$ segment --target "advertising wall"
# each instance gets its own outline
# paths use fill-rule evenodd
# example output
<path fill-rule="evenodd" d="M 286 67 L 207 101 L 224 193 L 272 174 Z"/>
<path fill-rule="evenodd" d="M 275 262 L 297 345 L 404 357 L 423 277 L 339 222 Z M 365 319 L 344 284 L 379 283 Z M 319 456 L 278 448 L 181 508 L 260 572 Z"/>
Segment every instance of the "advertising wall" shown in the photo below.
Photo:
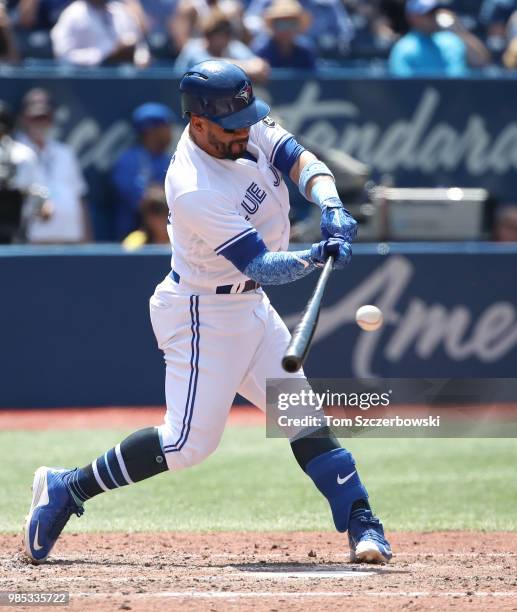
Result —
<path fill-rule="evenodd" d="M 356 245 L 352 266 L 332 275 L 306 370 L 313 377 L 466 377 L 517 377 L 517 285 L 514 280 L 517 246 L 508 245 L 448 245 L 412 244 L 383 246 L 380 255 L 376 246 Z M 164 364 L 156 345 L 149 320 L 148 299 L 156 285 L 169 271 L 168 249 L 150 247 L 135 254 L 124 253 L 119 247 L 95 246 L 72 248 L 5 247 L 0 250 L 0 407 L 126 405 L 162 405 Z M 267 288 L 268 296 L 291 328 L 295 325 L 317 278 L 314 274 L 289 286 Z M 377 304 L 384 312 L 385 326 L 373 333 L 362 332 L 353 321 L 356 307 L 369 303 Z M 202 301 L 199 318 L 202 325 Z"/>

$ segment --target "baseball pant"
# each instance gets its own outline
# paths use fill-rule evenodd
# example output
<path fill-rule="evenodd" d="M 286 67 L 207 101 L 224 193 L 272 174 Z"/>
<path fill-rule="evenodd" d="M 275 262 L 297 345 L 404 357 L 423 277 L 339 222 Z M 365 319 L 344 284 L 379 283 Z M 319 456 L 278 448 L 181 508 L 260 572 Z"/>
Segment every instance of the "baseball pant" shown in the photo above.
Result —
<path fill-rule="evenodd" d="M 264 292 L 260 289 L 240 294 L 217 295 L 213 294 L 189 295 L 180 293 L 176 284 L 168 276 L 157 288 L 150 300 L 150 312 L 152 325 L 159 347 L 163 352 L 166 366 L 165 387 L 167 410 L 164 423 L 159 428 L 162 445 L 169 469 L 176 470 L 198 464 L 216 449 L 219 444 L 236 392 L 264 411 L 266 407 L 266 378 L 304 378 L 303 371 L 288 375 L 281 367 L 281 359 L 290 339 L 290 333 Z M 300 430 L 287 430 L 283 432 L 290 439 L 298 434 Z"/>

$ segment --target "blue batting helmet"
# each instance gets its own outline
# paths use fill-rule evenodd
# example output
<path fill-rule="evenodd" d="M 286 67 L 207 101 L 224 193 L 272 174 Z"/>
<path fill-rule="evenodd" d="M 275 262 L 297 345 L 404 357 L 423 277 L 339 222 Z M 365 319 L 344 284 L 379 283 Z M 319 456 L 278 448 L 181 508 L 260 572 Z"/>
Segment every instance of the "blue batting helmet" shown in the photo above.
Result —
<path fill-rule="evenodd" d="M 255 98 L 250 78 L 241 68 L 228 62 L 220 60 L 207 60 L 194 65 L 183 77 L 180 83 L 180 87 L 183 116 L 193 114 L 206 118 L 225 129 L 236 129 L 248 127 L 265 118 L 270 113 L 270 107 L 262 100 Z"/>

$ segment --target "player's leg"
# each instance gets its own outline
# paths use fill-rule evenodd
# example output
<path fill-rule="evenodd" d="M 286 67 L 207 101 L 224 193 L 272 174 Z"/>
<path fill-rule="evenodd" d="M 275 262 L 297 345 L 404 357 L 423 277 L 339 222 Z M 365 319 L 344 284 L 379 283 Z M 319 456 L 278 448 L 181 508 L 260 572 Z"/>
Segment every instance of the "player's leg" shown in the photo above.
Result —
<path fill-rule="evenodd" d="M 180 469 L 199 463 L 217 447 L 238 385 L 244 374 L 260 340 L 261 324 L 251 313 L 243 313 L 235 296 L 161 296 L 161 300 L 155 297 L 151 300 L 151 318 L 159 346 L 163 350 L 166 364 L 166 390 L 167 410 L 164 425 L 139 430 L 83 467 L 70 470 L 40 467 L 34 476 L 32 502 L 25 528 L 25 552 L 32 561 L 41 562 L 45 560 L 71 515 L 82 515 L 84 502 L 99 494 L 144 480 L 169 469 Z M 244 311 L 250 307 L 250 299 L 241 301 Z"/>
<path fill-rule="evenodd" d="M 261 340 L 262 322 L 253 315 L 256 304 L 260 303 L 260 296 L 255 294 L 230 295 L 193 295 L 192 302 L 193 323 L 188 330 L 182 347 L 181 342 L 182 329 L 175 332 L 169 322 L 175 308 L 162 310 L 158 307 L 152 308 L 152 322 L 159 345 L 164 353 L 166 368 L 166 393 L 167 411 L 164 424 L 159 427 L 162 445 L 168 468 L 174 470 L 186 468 L 201 462 L 217 448 L 224 430 L 228 415 L 240 382 L 245 374 Z"/>
<path fill-rule="evenodd" d="M 82 468 L 67 469 L 42 466 L 37 469 L 34 476 L 32 489 L 33 495 L 31 506 L 26 520 L 24 536 L 24 545 L 27 556 L 34 562 L 43 562 L 48 556 L 56 541 L 72 514 L 82 516 L 84 502 L 99 494 L 117 488 L 138 482 L 166 470 L 167 466 L 164 454 L 161 448 L 157 427 L 149 427 L 135 432 L 118 444 Z"/>
<path fill-rule="evenodd" d="M 302 469 L 311 479 L 329 503 L 336 528 L 340 532 L 348 531 L 348 535 L 352 560 L 363 562 L 388 562 L 392 555 L 389 544 L 385 537 L 382 524 L 373 514 L 369 504 L 367 491 L 360 479 L 352 454 L 341 446 L 330 429 L 325 427 L 318 430 L 288 430 L 284 432 L 290 440 L 291 448 L 298 463 Z M 268 314 L 264 339 L 238 392 L 264 411 L 266 407 L 266 393 L 265 384 L 267 378 L 287 378 L 293 376 L 304 379 L 303 371 L 290 375 L 281 369 L 281 360 L 290 339 L 290 334 L 282 320 L 266 299 L 264 307 Z"/>
<path fill-rule="evenodd" d="M 167 462 L 162 447 L 158 428 L 150 427 L 135 432 L 114 447 L 108 450 L 83 467 L 70 470 L 43 466 L 37 469 L 33 481 L 33 498 L 25 526 L 24 545 L 27 556 L 34 562 L 42 562 L 47 558 L 56 541 L 72 514 L 83 515 L 83 503 L 101 493 L 132 484 L 153 476 L 167 469 Z M 183 315 L 186 324 L 189 316 L 188 307 Z M 178 314 L 174 324 L 178 325 L 182 315 Z"/>

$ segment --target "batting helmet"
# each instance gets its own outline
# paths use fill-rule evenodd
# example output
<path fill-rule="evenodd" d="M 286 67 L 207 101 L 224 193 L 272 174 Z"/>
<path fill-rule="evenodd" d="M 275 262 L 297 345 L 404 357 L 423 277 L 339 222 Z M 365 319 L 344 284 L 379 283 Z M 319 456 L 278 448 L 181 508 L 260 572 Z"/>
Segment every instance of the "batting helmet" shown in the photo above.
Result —
<path fill-rule="evenodd" d="M 236 65 L 220 60 L 207 60 L 194 65 L 183 77 L 180 83 L 180 87 L 183 116 L 192 114 L 204 117 L 225 129 L 236 129 L 248 127 L 265 118 L 270 113 L 270 107 L 263 101 L 254 97 L 251 81 L 246 73 Z"/>

